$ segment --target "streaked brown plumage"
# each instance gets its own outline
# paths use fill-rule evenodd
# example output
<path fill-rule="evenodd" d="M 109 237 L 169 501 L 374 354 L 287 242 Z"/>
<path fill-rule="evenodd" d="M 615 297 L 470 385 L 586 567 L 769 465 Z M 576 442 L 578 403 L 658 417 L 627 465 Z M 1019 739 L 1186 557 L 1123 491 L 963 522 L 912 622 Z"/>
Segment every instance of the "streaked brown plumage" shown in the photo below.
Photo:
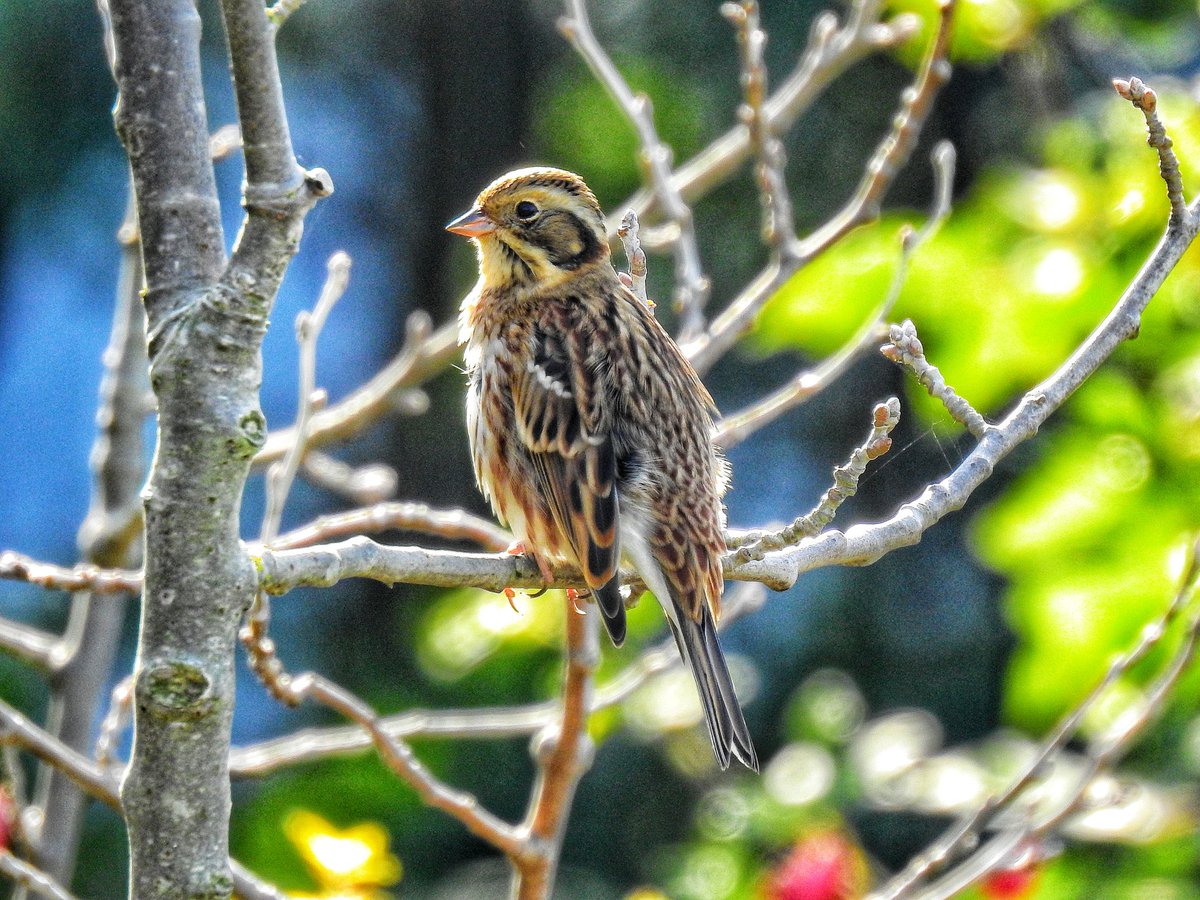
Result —
<path fill-rule="evenodd" d="M 547 558 L 577 564 L 596 598 L 612 641 L 619 646 L 625 637 L 625 612 L 616 576 L 624 557 L 661 601 L 682 656 L 692 668 L 718 764 L 726 769 L 732 756 L 757 771 L 757 759 L 715 632 L 723 587 L 722 566 L 726 464 L 711 443 L 713 402 L 696 373 L 647 308 L 622 284 L 611 264 L 603 216 L 594 195 L 577 175 L 557 169 L 539 168 L 512 172 L 483 190 L 472 210 L 446 227 L 477 241 L 481 279 L 462 304 L 460 341 L 466 344 L 468 426 L 478 483 L 494 509 L 545 571 Z"/>

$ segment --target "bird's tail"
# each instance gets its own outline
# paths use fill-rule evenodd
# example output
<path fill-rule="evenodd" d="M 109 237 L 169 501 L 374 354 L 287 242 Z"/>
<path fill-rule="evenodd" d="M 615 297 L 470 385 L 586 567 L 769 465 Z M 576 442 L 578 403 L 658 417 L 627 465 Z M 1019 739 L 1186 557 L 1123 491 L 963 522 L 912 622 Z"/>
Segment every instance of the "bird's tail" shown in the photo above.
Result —
<path fill-rule="evenodd" d="M 601 611 L 605 626 L 615 647 L 621 647 L 626 637 L 626 613 L 623 599 L 620 592 L 619 575 L 614 575 L 604 586 L 593 590 L 593 594 Z"/>
<path fill-rule="evenodd" d="M 716 626 L 709 609 L 703 606 L 701 622 L 695 622 L 680 610 L 678 617 L 667 617 L 682 657 L 688 662 L 699 693 L 710 738 L 718 764 L 722 770 L 727 769 L 732 756 L 752 771 L 760 771 L 757 756 L 722 652 L 718 643 Z"/>

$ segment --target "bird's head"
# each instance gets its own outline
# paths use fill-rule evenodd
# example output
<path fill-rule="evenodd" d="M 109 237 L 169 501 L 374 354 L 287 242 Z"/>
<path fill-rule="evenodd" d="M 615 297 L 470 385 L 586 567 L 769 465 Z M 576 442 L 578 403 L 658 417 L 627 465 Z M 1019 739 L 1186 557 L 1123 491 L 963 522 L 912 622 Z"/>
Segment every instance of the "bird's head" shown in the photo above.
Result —
<path fill-rule="evenodd" d="M 494 288 L 550 287 L 578 274 L 582 270 L 608 260 L 609 252 L 604 218 L 596 198 L 580 177 L 567 171 L 553 168 L 531 168 L 514 171 L 493 182 L 478 196 L 475 207 L 446 226 L 447 230 L 476 240 L 484 285 Z"/>

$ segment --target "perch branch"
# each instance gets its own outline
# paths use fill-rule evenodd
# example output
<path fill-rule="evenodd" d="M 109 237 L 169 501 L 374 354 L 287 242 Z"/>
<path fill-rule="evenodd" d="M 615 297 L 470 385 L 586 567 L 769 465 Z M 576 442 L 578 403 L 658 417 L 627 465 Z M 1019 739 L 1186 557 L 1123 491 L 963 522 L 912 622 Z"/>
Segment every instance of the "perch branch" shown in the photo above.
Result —
<path fill-rule="evenodd" d="M 646 95 L 634 93 L 593 34 L 584 0 L 566 0 L 566 14 L 558 20 L 559 31 L 565 36 L 634 127 L 640 146 L 639 154 L 645 178 L 659 210 L 671 225 L 676 236 L 672 244 L 675 261 L 675 307 L 680 312 L 682 335 L 689 336 L 703 331 L 703 309 L 711 286 L 703 270 L 690 207 L 684 201 L 672 178 L 672 151 L 660 138 L 654 125 L 651 101 Z"/>
<path fill-rule="evenodd" d="M 1137 333 L 1142 312 L 1200 230 L 1200 214 L 1194 201 L 1181 224 L 1169 224 L 1166 233 L 1105 319 L 1054 373 L 1026 394 L 1004 421 L 989 427 L 967 458 L 942 480 L 931 485 L 886 521 L 854 526 L 844 531 L 830 530 L 792 546 L 743 563 L 726 556 L 726 578 L 759 582 L 777 589 L 789 588 L 801 573 L 829 565 L 868 565 L 892 550 L 917 543 L 926 530 L 965 504 L 976 488 L 989 478 L 996 464 L 1031 436 L 1124 341 Z M 520 556 L 507 558 L 403 548 L 384 548 L 362 537 L 336 545 L 263 554 L 261 561 L 263 587 L 278 593 L 300 584 L 332 584 L 342 577 L 370 577 L 388 583 L 407 581 L 437 585 L 469 585 L 498 591 L 506 586 L 535 589 L 542 586 L 534 567 Z M 562 572 L 559 586 L 582 586 L 577 572 Z"/>

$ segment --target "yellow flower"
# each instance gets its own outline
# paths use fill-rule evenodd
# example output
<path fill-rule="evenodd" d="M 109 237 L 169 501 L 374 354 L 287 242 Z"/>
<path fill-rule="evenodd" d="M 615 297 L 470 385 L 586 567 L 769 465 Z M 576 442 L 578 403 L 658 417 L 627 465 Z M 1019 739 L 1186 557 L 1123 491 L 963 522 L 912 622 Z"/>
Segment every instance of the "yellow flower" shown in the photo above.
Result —
<path fill-rule="evenodd" d="M 378 823 L 366 822 L 341 830 L 317 814 L 307 810 L 293 810 L 286 818 L 283 825 L 286 836 L 298 850 L 322 890 L 317 896 L 330 900 L 337 898 L 362 898 L 374 896 L 374 888 L 392 885 L 400 880 L 402 869 L 400 860 L 388 850 L 389 835 Z"/>

